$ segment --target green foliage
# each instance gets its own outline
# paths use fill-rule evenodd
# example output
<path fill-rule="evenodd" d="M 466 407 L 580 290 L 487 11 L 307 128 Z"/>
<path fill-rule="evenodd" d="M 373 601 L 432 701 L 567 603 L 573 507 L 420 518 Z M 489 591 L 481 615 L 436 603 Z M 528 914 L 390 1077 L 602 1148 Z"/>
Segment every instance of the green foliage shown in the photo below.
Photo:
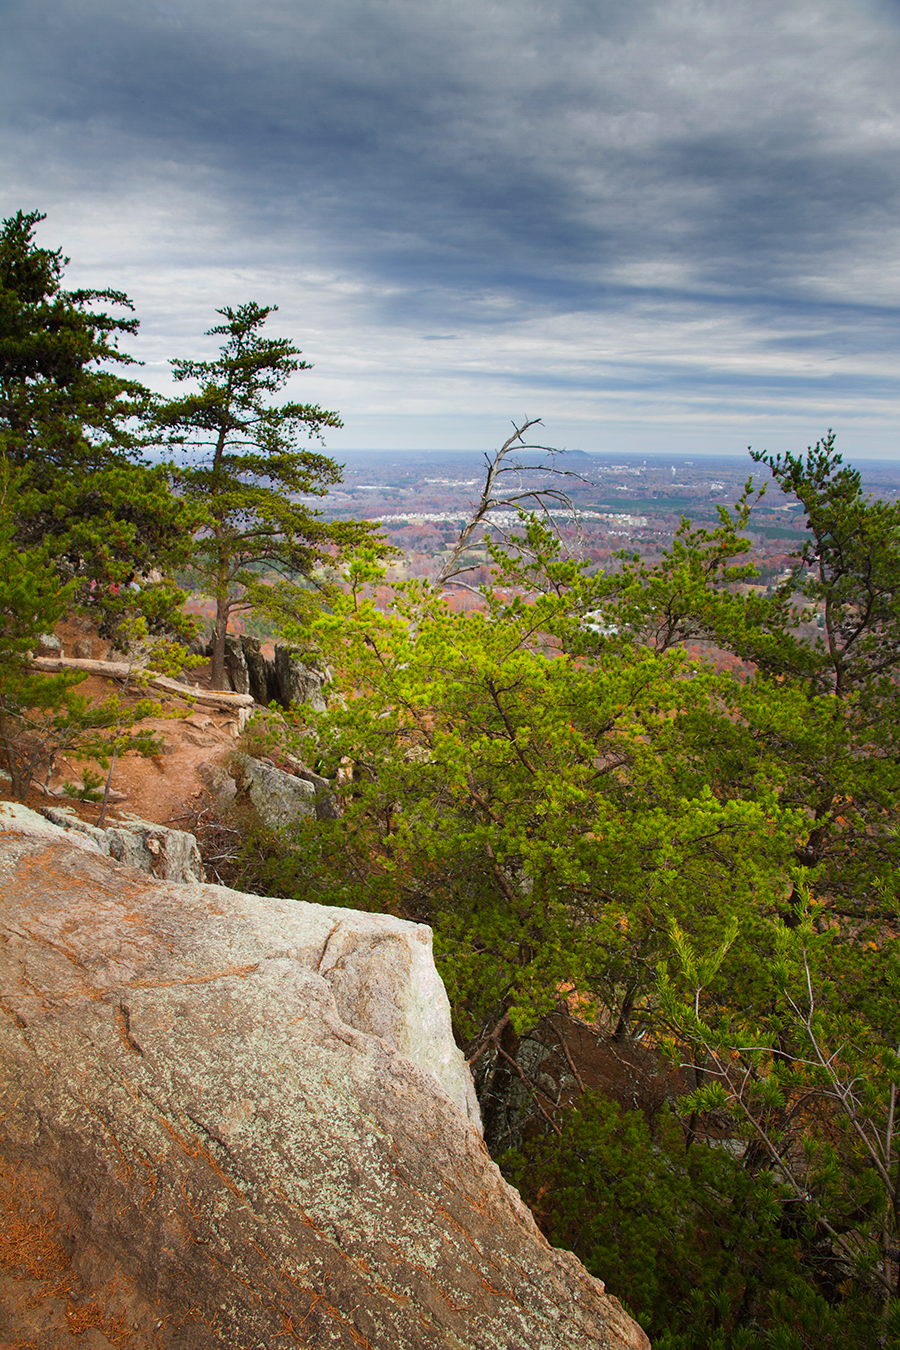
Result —
<path fill-rule="evenodd" d="M 308 873 L 307 863 L 299 853 L 285 848 L 284 841 L 260 823 L 253 811 L 244 811 L 239 806 L 213 818 L 198 820 L 192 831 L 197 837 L 208 875 L 219 883 L 240 891 L 264 896 L 294 898 L 303 891 Z"/>
<path fill-rule="evenodd" d="M 784 494 L 794 495 L 804 506 L 809 536 L 800 550 L 792 578 L 783 586 L 782 600 L 793 586 L 808 603 L 822 612 L 825 633 L 812 644 L 816 662 L 809 678 L 817 693 L 828 692 L 842 700 L 855 691 L 869 706 L 895 698 L 895 678 L 900 656 L 900 504 L 863 498 L 859 472 L 844 466 L 834 448 L 835 438 L 831 431 L 804 456 L 754 454 L 753 459 L 767 465 Z"/>
<path fill-rule="evenodd" d="M 895 1135 L 900 1035 L 900 968 L 895 923 L 875 941 L 858 934 L 845 946 L 839 928 L 819 924 L 822 908 L 805 890 L 793 926 L 773 919 L 758 973 L 754 1004 L 738 1007 L 715 982 L 715 976 L 699 967 L 691 942 L 673 931 L 671 957 L 659 967 L 658 985 L 661 1011 L 673 1034 L 672 1051 L 696 1066 L 697 1089 L 679 1104 L 694 1134 L 727 1124 L 730 1135 L 746 1140 L 746 1164 L 758 1173 L 775 1172 L 793 1198 L 794 1211 L 818 1237 L 829 1261 L 871 1299 L 889 1299 L 893 1290 L 892 1255 L 899 1234 L 895 1181 L 900 1164 Z M 811 1245 L 806 1258 L 813 1268 L 819 1258 Z"/>
<path fill-rule="evenodd" d="M 310 368 L 290 340 L 264 337 L 261 330 L 273 308 L 250 303 L 217 311 L 226 321 L 208 331 L 225 338 L 217 361 L 172 361 L 175 381 L 198 383 L 199 391 L 178 396 L 156 411 L 156 426 L 183 450 L 178 480 L 181 491 L 205 512 L 205 525 L 195 542 L 193 564 L 216 603 L 216 626 L 211 678 L 216 688 L 224 687 L 224 646 L 229 614 L 242 608 L 299 612 L 310 608 L 309 578 L 336 553 L 370 535 L 375 527 L 359 522 L 325 522 L 320 514 L 296 499 L 301 496 L 323 496 L 341 478 L 339 465 L 322 454 L 295 448 L 301 433 L 321 440 L 324 427 L 341 427 L 339 416 L 312 404 L 270 402 L 296 372 Z"/>
<path fill-rule="evenodd" d="M 830 1303 L 810 1277 L 808 1254 L 814 1234 L 811 1223 L 797 1215 L 790 1189 L 772 1172 L 753 1173 L 723 1140 L 686 1147 L 684 1133 L 665 1109 L 649 1125 L 642 1116 L 589 1091 L 563 1120 L 560 1134 L 536 1135 L 500 1160 L 505 1173 L 533 1209 L 544 1232 L 553 1243 L 573 1250 L 592 1273 L 602 1278 L 647 1331 L 654 1345 L 670 1350 L 761 1350 L 772 1345 L 864 1349 L 876 1343 L 881 1328 L 877 1306 L 861 1291 L 848 1287 Z"/>
<path fill-rule="evenodd" d="M 104 777 L 100 774 L 86 768 L 83 774 L 82 782 L 80 786 L 67 780 L 63 785 L 63 791 L 68 798 L 88 803 L 96 803 L 102 801 L 103 797 Z"/>
<path fill-rule="evenodd" d="M 61 278 L 67 261 L 60 252 L 36 247 L 33 233 L 43 214 L 19 212 L 4 222 L 0 235 L 0 449 L 15 465 L 33 465 L 36 488 L 41 492 L 53 487 L 61 470 L 66 474 L 86 466 L 95 470 L 115 462 L 135 445 L 131 422 L 145 410 L 148 394 L 141 385 L 109 369 L 135 364 L 119 347 L 119 336 L 136 332 L 137 320 L 96 311 L 93 307 L 99 300 L 130 311 L 133 306 L 124 294 L 111 290 L 64 291 Z"/>
<path fill-rule="evenodd" d="M 674 651 L 657 653 L 638 647 L 611 652 L 597 667 L 550 644 L 569 622 L 569 601 L 552 595 L 530 606 L 493 599 L 488 613 L 453 614 L 426 586 L 397 587 L 392 611 L 382 615 L 364 592 L 379 577 L 374 559 L 363 554 L 348 569 L 349 592 L 316 627 L 321 643 L 339 674 L 337 698 L 327 716 L 305 713 L 324 774 L 336 777 L 344 760 L 358 766 L 341 821 L 307 828 L 304 847 L 328 902 L 392 908 L 435 924 L 443 974 L 451 989 L 461 1035 L 468 1042 L 487 1034 L 508 1010 L 521 1029 L 554 1007 L 562 985 L 571 985 L 625 1022 L 651 995 L 654 966 L 673 916 L 713 943 L 735 913 L 751 927 L 771 905 L 805 820 L 781 806 L 769 763 L 759 758 L 738 720 L 740 686 Z M 709 787 L 724 756 L 740 761 L 744 791 L 718 794 Z"/>
<path fill-rule="evenodd" d="M 197 519 L 191 506 L 171 493 L 167 468 L 142 462 L 143 430 L 153 400 L 143 385 L 118 373 L 135 362 L 119 348 L 120 337 L 137 331 L 128 297 L 114 290 L 63 290 L 62 277 L 66 261 L 60 252 L 37 247 L 33 234 L 42 214 L 19 212 L 0 228 L 0 450 L 14 467 L 28 470 L 27 489 L 20 480 L 16 535 L 22 548 L 43 548 L 62 578 L 76 582 L 71 598 L 92 611 L 111 636 L 122 614 L 121 592 L 136 578 L 142 589 L 144 610 L 159 629 L 175 624 L 183 595 L 164 578 L 187 556 Z M 118 317 L 96 307 L 104 302 L 126 310 L 126 317 Z"/>
<path fill-rule="evenodd" d="M 342 819 L 303 827 L 307 897 L 400 913 L 432 924 L 460 1038 L 474 1055 L 491 1054 L 502 1026 L 525 1031 L 574 990 L 617 1035 L 641 1028 L 674 1056 L 694 1088 L 678 1107 L 688 1148 L 679 1169 L 703 1201 L 675 1185 L 672 1217 L 658 1176 L 649 1210 L 677 1234 L 667 1259 L 695 1271 L 670 1345 L 869 1345 L 893 1324 L 900 1163 L 895 1127 L 900 1065 L 898 910 L 900 745 L 895 594 L 900 572 L 899 511 L 862 498 L 858 475 L 841 468 L 830 436 L 805 457 L 768 461 L 777 482 L 802 500 L 812 525 L 794 577 L 771 597 L 744 592 L 747 523 L 755 496 L 752 484 L 712 531 L 683 524 L 672 548 L 654 568 L 627 556 L 612 576 L 595 576 L 567 558 L 537 520 L 526 520 L 515 550 L 491 549 L 500 580 L 520 594 L 484 590 L 485 613 L 453 614 L 426 585 L 398 586 L 385 613 L 371 599 L 382 578 L 376 557 L 361 551 L 346 570 L 347 590 L 314 631 L 337 682 L 328 714 L 303 713 L 306 757 L 342 786 Z M 576 1175 L 579 1195 L 591 1189 L 609 1139 L 581 1172 L 569 1154 L 555 1173 L 551 1139 L 533 1167 L 548 1197 Z M 638 1259 L 644 1220 L 634 1217 L 632 1289 L 656 1278 Z M 825 638 L 808 644 L 800 631 L 812 608 L 825 614 Z M 594 1242 L 627 1190 L 611 1184 Z M 716 670 L 717 648 L 742 658 L 738 676 Z M 684 646 L 704 642 L 712 659 L 688 659 Z M 611 1280 L 615 1253 L 603 1250 L 597 1266 Z M 769 1206 L 749 1237 L 739 1225 Z"/>
<path fill-rule="evenodd" d="M 147 617 L 131 616 L 123 627 L 122 636 L 131 656 L 120 690 L 86 712 L 81 735 L 72 752 L 79 758 L 94 760 L 107 770 L 98 824 L 103 827 L 117 759 L 121 753 L 132 752 L 147 756 L 155 756 L 161 753 L 164 743 L 159 734 L 143 725 L 147 719 L 169 716 L 162 704 L 145 694 L 150 674 L 176 676 L 184 669 L 201 662 L 202 658 L 190 656 L 182 646 L 170 638 L 151 636 Z"/>
<path fill-rule="evenodd" d="M 72 672 L 56 675 L 39 674 L 30 668 L 30 655 L 42 634 L 52 630 L 70 601 L 72 587 L 61 584 L 50 565 L 46 548 L 23 550 L 16 544 L 17 507 L 24 479 L 24 473 L 11 470 L 8 460 L 0 456 L 0 745 L 14 796 L 25 798 L 37 767 L 69 740 L 69 727 L 81 704 L 72 689 L 83 677 Z"/>
<path fill-rule="evenodd" d="M 148 619 L 131 616 L 121 635 L 133 648 L 135 667 L 121 692 L 94 706 L 74 691 L 85 676 L 76 670 L 47 675 L 31 668 L 31 654 L 42 634 L 50 632 L 71 605 L 74 583 L 62 584 L 52 564 L 49 546 L 23 550 L 16 542 L 17 510 L 26 474 L 11 469 L 7 461 L 0 458 L 0 745 L 14 796 L 24 799 L 39 768 L 48 776 L 56 759 L 62 754 L 98 761 L 108 768 L 100 822 L 105 812 L 112 771 L 118 754 L 128 748 L 144 754 L 158 754 L 160 738 L 139 724 L 148 717 L 161 715 L 162 709 L 150 699 L 127 700 L 128 683 L 140 683 L 137 661 L 148 661 L 170 674 L 191 663 L 183 647 L 165 639 L 150 640 Z M 96 800 L 92 791 L 102 781 L 88 769 L 84 779 L 88 791 L 82 800 Z"/>

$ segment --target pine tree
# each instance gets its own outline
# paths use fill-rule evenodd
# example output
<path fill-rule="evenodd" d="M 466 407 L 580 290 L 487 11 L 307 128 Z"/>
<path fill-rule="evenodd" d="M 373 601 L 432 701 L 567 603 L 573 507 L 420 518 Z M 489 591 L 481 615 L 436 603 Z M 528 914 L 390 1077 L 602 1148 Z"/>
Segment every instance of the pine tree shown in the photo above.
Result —
<path fill-rule="evenodd" d="M 171 364 L 177 382 L 197 381 L 199 390 L 173 399 L 157 414 L 157 426 L 182 448 L 182 465 L 178 478 L 182 492 L 206 511 L 206 525 L 196 537 L 193 564 L 216 604 L 216 616 L 211 674 L 214 687 L 225 687 L 224 651 L 229 618 L 234 612 L 264 605 L 276 594 L 299 609 L 309 594 L 309 581 L 316 568 L 373 533 L 374 527 L 361 522 L 327 522 L 298 497 L 321 496 L 342 479 L 340 467 L 326 455 L 296 447 L 301 434 L 321 440 L 324 428 L 342 426 L 338 415 L 314 405 L 270 401 L 297 372 L 311 368 L 290 340 L 263 336 L 262 327 L 275 308 L 250 303 L 217 311 L 225 321 L 207 331 L 225 339 L 216 361 L 175 360 Z"/>
<path fill-rule="evenodd" d="M 61 579 L 74 581 L 73 599 L 92 610 L 111 632 L 117 622 L 123 585 L 140 578 L 145 609 L 157 628 L 175 623 L 182 596 L 164 578 L 186 555 L 192 539 L 193 519 L 187 503 L 171 493 L 167 467 L 145 463 L 146 421 L 154 399 L 143 385 L 121 372 L 137 363 L 119 348 L 120 339 L 137 331 L 128 297 L 115 289 L 64 290 L 63 275 L 68 259 L 35 243 L 35 230 L 44 215 L 19 212 L 0 228 L 0 449 L 13 467 L 27 471 L 18 502 L 17 539 L 22 548 L 46 549 Z M 124 314 L 108 313 L 104 305 L 120 309 Z"/>

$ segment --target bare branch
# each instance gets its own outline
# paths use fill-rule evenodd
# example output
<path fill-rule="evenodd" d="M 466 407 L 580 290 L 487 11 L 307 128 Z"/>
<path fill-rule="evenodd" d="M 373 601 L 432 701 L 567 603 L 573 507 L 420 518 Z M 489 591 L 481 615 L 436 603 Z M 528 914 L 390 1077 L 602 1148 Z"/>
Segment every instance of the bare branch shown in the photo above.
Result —
<path fill-rule="evenodd" d="M 504 476 L 540 472 L 585 483 L 589 481 L 575 471 L 560 468 L 556 463 L 556 457 L 563 452 L 553 447 L 528 442 L 525 438 L 531 428 L 542 424 L 540 419 L 531 419 L 518 426 L 513 422 L 514 432 L 493 456 L 485 455 L 486 475 L 480 499 L 472 508 L 472 513 L 462 529 L 450 555 L 436 579 L 435 586 L 440 589 L 453 582 L 455 576 L 472 568 L 459 566 L 460 560 L 468 547 L 477 528 L 484 525 L 490 512 L 497 509 L 518 507 L 527 502 L 540 509 L 555 527 L 547 504 L 553 503 L 563 507 L 575 518 L 575 507 L 569 494 L 555 486 L 524 488 L 521 481 L 507 491 Z M 530 452 L 550 455 L 550 462 L 524 462 L 520 456 Z"/>

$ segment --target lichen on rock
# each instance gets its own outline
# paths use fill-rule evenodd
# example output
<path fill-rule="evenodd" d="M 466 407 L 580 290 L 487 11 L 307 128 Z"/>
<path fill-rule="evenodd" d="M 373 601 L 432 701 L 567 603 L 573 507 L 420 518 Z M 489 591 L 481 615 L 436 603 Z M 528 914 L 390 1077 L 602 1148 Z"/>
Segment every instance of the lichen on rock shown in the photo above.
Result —
<path fill-rule="evenodd" d="M 159 881 L 101 854 L 93 841 L 43 822 L 33 834 L 7 814 L 0 821 L 0 1163 L 28 1179 L 33 1193 L 54 1210 L 60 1233 L 86 1286 L 118 1282 L 131 1320 L 127 1350 L 273 1350 L 290 1344 L 358 1350 L 645 1350 L 646 1337 L 572 1255 L 551 1249 L 483 1146 L 467 1068 L 452 1041 L 446 997 L 431 960 L 429 930 L 394 918 L 245 895 L 220 887 Z"/>

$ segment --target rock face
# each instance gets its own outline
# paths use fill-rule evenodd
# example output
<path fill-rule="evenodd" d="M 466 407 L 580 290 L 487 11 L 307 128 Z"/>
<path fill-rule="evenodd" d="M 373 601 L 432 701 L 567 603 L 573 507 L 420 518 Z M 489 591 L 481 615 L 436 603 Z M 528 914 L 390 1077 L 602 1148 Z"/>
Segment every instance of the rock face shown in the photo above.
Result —
<path fill-rule="evenodd" d="M 267 706 L 276 702 L 287 710 L 294 703 L 308 702 L 315 710 L 322 711 L 326 706 L 323 690 L 328 680 L 326 673 L 303 663 L 291 648 L 276 643 L 273 660 L 267 659 L 262 652 L 259 640 L 246 635 L 239 637 L 227 635 L 225 647 L 225 668 L 232 690 L 243 694 L 250 693 L 258 705 Z M 203 654 L 211 657 L 212 649 L 211 645 L 201 649 Z"/>
<path fill-rule="evenodd" d="M 64 829 L 78 832 L 94 842 L 101 853 L 128 864 L 162 880 L 181 882 L 201 881 L 206 878 L 196 838 L 191 834 L 148 822 L 132 816 L 125 816 L 125 822 L 101 829 L 78 818 L 73 811 L 64 807 L 44 808 L 43 814 L 49 822 Z M 0 807 L 0 826 L 4 825 L 4 816 L 10 814 Z"/>
<path fill-rule="evenodd" d="M 101 855 L 85 836 L 82 849 L 42 821 L 43 834 L 0 832 L 0 1166 L 52 1210 L 79 1276 L 91 1287 L 115 1288 L 124 1350 L 273 1350 L 291 1345 L 369 1350 L 642 1350 L 647 1339 L 571 1255 L 551 1250 L 483 1148 L 467 1070 L 451 1040 L 446 996 L 430 960 L 430 930 L 390 918 L 240 895 L 220 887 L 163 883 Z M 18 1329 L 0 1314 L 0 1341 Z"/>
<path fill-rule="evenodd" d="M 274 662 L 267 659 L 262 652 L 259 640 L 245 635 L 241 639 L 242 653 L 247 670 L 249 690 L 258 704 L 266 706 L 277 700 L 278 692 Z"/>
<path fill-rule="evenodd" d="M 297 819 L 305 816 L 316 817 L 316 788 L 308 781 L 286 773 L 258 759 L 242 754 L 235 754 L 232 759 L 230 770 L 238 795 L 246 793 L 260 820 L 266 827 L 276 833 L 285 833 Z"/>
<path fill-rule="evenodd" d="M 294 773 L 288 773 L 265 761 L 235 752 L 223 763 L 211 761 L 201 766 L 201 775 L 214 801 L 216 810 L 220 815 L 229 813 L 236 806 L 240 812 L 250 804 L 258 821 L 271 831 L 281 836 L 288 847 L 297 847 L 292 841 L 292 828 L 299 818 L 334 819 L 340 815 L 340 808 L 332 782 L 311 771 L 295 759 L 297 767 Z"/>
<path fill-rule="evenodd" d="M 293 703 L 308 703 L 315 711 L 325 711 L 326 705 L 323 690 L 327 681 L 324 673 L 306 665 L 287 647 L 275 645 L 275 673 L 278 691 L 278 700 L 284 708 L 290 708 Z"/>
<path fill-rule="evenodd" d="M 232 690 L 239 693 L 246 694 L 251 692 L 250 682 L 246 658 L 244 653 L 242 639 L 227 635 L 225 641 L 225 669 L 229 679 Z"/>

